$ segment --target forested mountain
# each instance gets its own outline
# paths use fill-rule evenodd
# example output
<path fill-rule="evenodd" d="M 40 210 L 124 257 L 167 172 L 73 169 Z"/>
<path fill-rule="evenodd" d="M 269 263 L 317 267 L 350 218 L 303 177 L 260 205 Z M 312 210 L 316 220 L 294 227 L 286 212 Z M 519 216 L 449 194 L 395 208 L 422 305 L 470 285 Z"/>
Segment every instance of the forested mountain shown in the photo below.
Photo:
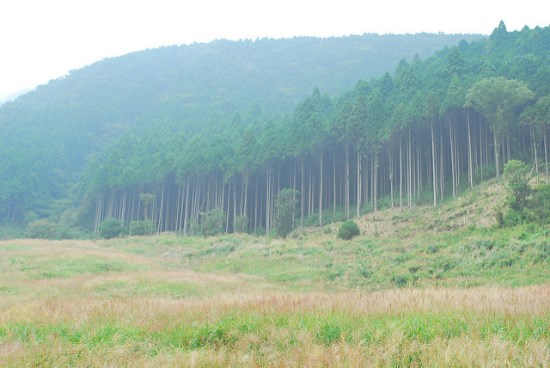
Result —
<path fill-rule="evenodd" d="M 185 132 L 185 138 L 198 144 L 197 132 L 210 143 L 219 138 L 207 136 L 205 132 L 228 128 L 228 121 L 242 122 L 233 132 L 236 140 L 245 125 L 259 120 L 254 129 L 261 129 L 266 117 L 278 121 L 317 86 L 324 92 L 334 96 L 353 86 L 357 80 L 377 77 L 394 68 L 402 57 L 411 60 L 414 54 L 429 56 L 445 45 L 457 44 L 461 39 L 472 40 L 482 37 L 474 35 L 447 35 L 419 34 L 415 35 L 369 35 L 326 39 L 298 38 L 283 40 L 266 39 L 236 42 L 224 41 L 148 50 L 102 61 L 72 72 L 64 78 L 53 81 L 0 107 L 0 223 L 20 223 L 33 218 L 47 216 L 60 211 L 54 200 L 66 198 L 77 183 L 83 168 L 95 153 L 105 150 L 101 157 L 124 146 L 143 150 L 143 156 L 135 160 L 150 159 L 150 166 L 166 153 L 164 141 L 172 136 L 169 131 Z M 156 180 L 167 171 L 160 167 L 148 167 L 149 173 L 138 182 Z M 110 147 L 122 134 L 129 134 L 116 146 Z M 115 175 L 104 180 L 114 181 Z M 83 187 L 92 188 L 86 182 Z"/>
<path fill-rule="evenodd" d="M 418 55 L 410 62 L 402 60 L 392 74 L 357 83 L 354 89 L 332 98 L 316 89 L 296 106 L 293 113 L 277 118 L 253 109 L 246 114 L 225 117 L 193 132 L 166 125 L 163 129 L 153 128 L 137 134 L 128 134 L 92 160 L 81 182 L 88 222 L 96 228 L 105 218 L 117 218 L 127 222 L 151 218 L 158 231 L 193 232 L 206 214 L 216 209 L 223 213 L 225 231 L 231 231 L 244 222 L 248 230 L 269 232 L 273 225 L 276 194 L 285 187 L 298 190 L 299 212 L 295 220 L 299 223 L 314 217 L 319 224 L 341 211 L 345 217 L 361 214 L 367 208 L 377 210 L 382 198 L 385 205 L 411 208 L 420 203 L 438 203 L 447 195 L 455 196 L 460 185 L 473 185 L 484 178 L 499 176 L 505 162 L 515 157 L 542 163 L 536 166 L 537 171 L 544 168 L 548 180 L 548 155 L 550 72 L 550 27 L 509 32 L 502 22 L 489 38 L 444 49 L 423 61 Z"/>

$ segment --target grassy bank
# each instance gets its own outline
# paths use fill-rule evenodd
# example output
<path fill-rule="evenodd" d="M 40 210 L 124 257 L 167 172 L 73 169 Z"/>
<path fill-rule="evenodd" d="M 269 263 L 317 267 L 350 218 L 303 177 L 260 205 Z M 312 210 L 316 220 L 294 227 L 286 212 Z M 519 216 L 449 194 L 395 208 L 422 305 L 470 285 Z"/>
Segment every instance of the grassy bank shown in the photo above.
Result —
<path fill-rule="evenodd" d="M 166 298 L 145 297 L 68 299 L 59 297 L 5 310 L 0 320 L 1 366 L 267 366 L 271 365 L 310 366 L 411 366 L 546 366 L 550 359 L 549 334 L 548 286 L 513 289 L 502 288 L 398 290 L 367 293 L 309 293 L 305 294 L 262 292 L 233 296 L 225 294 L 206 298 Z"/>
<path fill-rule="evenodd" d="M 514 366 L 543 367 L 550 366 L 550 228 L 529 225 L 503 229 L 472 224 L 481 215 L 476 203 L 466 197 L 435 209 L 430 207 L 402 213 L 396 208 L 360 218 L 361 235 L 348 242 L 336 238 L 336 225 L 298 230 L 285 240 L 245 235 L 230 235 L 215 237 L 184 237 L 170 234 L 99 241 L 6 240 L 0 243 L 0 367 L 61 367 L 68 366 L 109 367 L 296 366 L 364 366 L 489 367 Z"/>

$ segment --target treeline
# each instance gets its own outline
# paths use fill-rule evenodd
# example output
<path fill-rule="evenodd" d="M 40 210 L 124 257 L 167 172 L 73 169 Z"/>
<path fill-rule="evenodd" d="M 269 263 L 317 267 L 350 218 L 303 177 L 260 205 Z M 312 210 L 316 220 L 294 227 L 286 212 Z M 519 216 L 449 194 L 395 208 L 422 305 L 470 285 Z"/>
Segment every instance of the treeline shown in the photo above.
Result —
<path fill-rule="evenodd" d="M 249 40 L 235 42 L 222 40 L 209 43 L 167 47 L 143 51 L 104 60 L 74 71 L 0 107 L 0 223 L 21 224 L 39 218 L 58 217 L 64 210 L 73 207 L 64 200 L 70 196 L 90 156 L 108 147 L 125 133 L 141 134 L 146 127 L 173 124 L 191 134 L 202 131 L 204 126 L 256 104 L 270 116 L 290 113 L 296 104 L 305 98 L 316 85 L 334 96 L 350 88 L 358 79 L 378 76 L 394 67 L 402 57 L 410 57 L 416 52 L 428 57 L 445 45 L 456 45 L 462 37 L 471 40 L 483 37 L 478 35 L 419 34 L 415 35 L 369 35 L 323 39 L 305 37 L 277 40 L 273 39 Z"/>
<path fill-rule="evenodd" d="M 96 230 L 105 219 L 114 218 L 127 222 L 151 218 L 157 231 L 175 231 L 187 234 L 197 229 L 202 217 L 213 210 L 225 212 L 225 229 L 229 232 L 244 220 L 249 231 L 270 233 L 273 226 L 276 194 L 284 188 L 298 190 L 298 212 L 295 218 L 297 225 L 313 220 L 320 225 L 339 216 L 347 218 L 381 206 L 397 206 L 410 209 L 421 203 L 437 203 L 449 195 L 456 196 L 460 186 L 471 186 L 483 179 L 499 175 L 505 163 L 513 158 L 536 163 L 535 170 L 544 172 L 548 181 L 548 155 L 550 72 L 550 27 L 509 32 L 502 22 L 489 38 L 444 49 L 426 60 L 415 57 L 411 62 L 401 61 L 393 74 L 358 83 L 353 90 L 333 99 L 316 90 L 296 107 L 293 113 L 282 118 L 271 118 L 259 108 L 253 108 L 248 113 L 214 121 L 197 131 L 182 129 L 175 124 L 159 124 L 142 134 L 127 134 L 116 144 L 96 157 L 89 165 L 81 180 L 84 213 L 81 219 Z M 144 203 L 143 193 L 152 199 Z"/>

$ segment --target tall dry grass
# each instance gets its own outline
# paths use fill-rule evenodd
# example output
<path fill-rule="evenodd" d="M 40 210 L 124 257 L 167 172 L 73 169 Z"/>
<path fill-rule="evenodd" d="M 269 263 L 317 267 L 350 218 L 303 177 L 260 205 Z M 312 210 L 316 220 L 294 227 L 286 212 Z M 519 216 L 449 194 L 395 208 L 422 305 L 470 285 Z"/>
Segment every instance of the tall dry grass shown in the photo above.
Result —
<path fill-rule="evenodd" d="M 51 242 L 20 240 L 0 244 L 0 367 L 212 367 L 318 367 L 322 366 L 377 367 L 398 366 L 451 367 L 550 367 L 550 284 L 515 288 L 504 287 L 397 289 L 369 292 L 353 290 L 338 292 L 293 292 L 260 276 L 206 273 L 170 265 L 171 258 L 133 254 L 103 243 L 73 241 Z M 119 271 L 83 272 L 75 269 L 61 277 L 46 277 L 57 260 L 90 268 L 89 259 L 120 266 Z"/>
<path fill-rule="evenodd" d="M 550 284 L 518 288 L 488 288 L 484 287 L 468 289 L 399 289 L 371 292 L 311 293 L 305 294 L 282 292 L 267 292 L 228 294 L 221 294 L 212 298 L 194 297 L 182 299 L 163 297 L 127 297 L 113 298 L 87 297 L 75 299 L 62 297 L 41 298 L 4 309 L 0 315 L 0 323 L 4 324 L 11 320 L 22 320 L 33 322 L 52 323 L 78 321 L 101 317 L 120 318 L 153 321 L 160 315 L 189 316 L 193 319 L 219 318 L 233 311 L 244 313 L 252 312 L 262 315 L 289 314 L 296 312 L 323 312 L 351 314 L 392 314 L 396 315 L 414 312 L 440 312 L 543 316 L 550 312 Z"/>
<path fill-rule="evenodd" d="M 517 336 L 523 329 L 534 332 L 533 323 L 550 323 L 550 284 L 515 289 L 499 288 L 404 290 L 394 290 L 365 293 L 360 292 L 299 294 L 275 292 L 262 292 L 239 295 L 224 294 L 213 297 L 201 297 L 178 300 L 173 298 L 86 298 L 75 300 L 59 297 L 42 299 L 3 310 L 0 316 L 0 326 L 22 325 L 50 331 L 36 334 L 22 341 L 9 335 L 0 340 L 0 366 L 40 366 L 143 367 L 172 366 L 191 367 L 214 366 L 253 367 L 262 366 L 301 367 L 337 366 L 414 366 L 495 367 L 514 366 L 547 367 L 550 361 L 549 331 L 539 331 L 539 335 Z M 445 318 L 465 323 L 464 330 L 446 336 L 445 331 L 426 325 L 443 319 L 443 329 L 448 327 Z M 55 330 L 59 325 L 90 336 L 73 343 L 69 342 Z M 173 335 L 184 328 L 205 333 L 194 347 L 191 335 Z M 106 326 L 114 326 L 116 336 L 103 341 L 96 341 Z M 334 337 L 324 340 L 323 330 L 326 326 L 340 329 Z M 375 334 L 368 340 L 363 334 L 368 329 Z M 409 328 L 420 329 L 413 336 Z M 368 325 L 380 323 L 380 329 Z M 434 333 L 424 339 L 422 333 Z"/>

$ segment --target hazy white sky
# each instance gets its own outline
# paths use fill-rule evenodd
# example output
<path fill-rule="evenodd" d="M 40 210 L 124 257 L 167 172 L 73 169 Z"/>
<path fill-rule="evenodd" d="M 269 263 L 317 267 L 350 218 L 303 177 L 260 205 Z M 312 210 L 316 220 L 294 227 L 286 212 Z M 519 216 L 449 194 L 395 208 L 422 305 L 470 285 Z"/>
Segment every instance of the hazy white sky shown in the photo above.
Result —
<path fill-rule="evenodd" d="M 503 19 L 509 30 L 521 29 L 525 25 L 532 27 L 550 25 L 550 6 L 546 0 L 462 0 L 458 1 L 432 0 L 276 0 L 150 0 L 1 0 L 0 5 L 0 100 L 23 89 L 27 89 L 64 75 L 71 69 L 76 69 L 106 57 L 121 55 L 133 51 L 167 45 L 206 42 L 216 39 L 254 39 L 264 37 L 276 38 L 298 36 L 333 36 L 369 33 L 414 33 L 421 32 L 476 33 L 489 34 Z"/>

